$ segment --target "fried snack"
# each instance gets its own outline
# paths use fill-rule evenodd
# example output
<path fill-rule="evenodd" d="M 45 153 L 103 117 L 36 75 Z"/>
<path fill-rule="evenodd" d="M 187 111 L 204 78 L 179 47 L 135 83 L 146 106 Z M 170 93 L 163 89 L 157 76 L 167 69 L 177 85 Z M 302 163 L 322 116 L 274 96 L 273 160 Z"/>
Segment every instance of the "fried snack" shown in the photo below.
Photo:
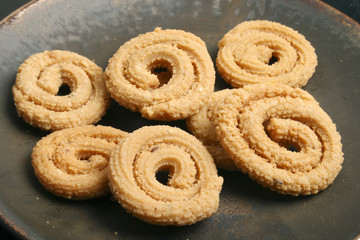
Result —
<path fill-rule="evenodd" d="M 228 155 L 221 145 L 218 139 L 215 131 L 215 127 L 211 120 L 211 109 L 213 109 L 217 101 L 221 100 L 227 95 L 231 94 L 232 90 L 228 89 L 222 89 L 224 90 L 217 91 L 210 94 L 206 100 L 204 106 L 197 113 L 186 119 L 186 123 L 188 130 L 202 142 L 212 156 L 214 160 L 217 167 L 223 169 L 230 171 L 238 170 L 232 160 Z"/>
<path fill-rule="evenodd" d="M 107 76 L 106 86 L 112 97 L 121 105 L 133 111 L 139 111 L 143 117 L 148 119 L 168 121 L 172 120 L 183 119 L 195 113 L 202 106 L 206 96 L 214 90 L 215 76 L 215 70 L 205 44 L 201 39 L 190 33 L 179 30 L 170 29 L 164 30 L 157 28 L 152 32 L 142 34 L 130 40 L 120 47 L 110 60 L 105 72 Z"/>
<path fill-rule="evenodd" d="M 271 82 L 285 84 L 294 87 L 300 87 L 305 85 L 314 73 L 317 62 L 317 57 L 315 51 L 310 42 L 306 40 L 304 36 L 292 29 L 279 23 L 261 20 L 243 22 L 238 25 L 225 34 L 218 44 L 219 50 L 218 55 L 216 60 L 217 70 L 224 80 L 236 88 L 242 87 L 248 84 Z"/>
<path fill-rule="evenodd" d="M 212 158 L 200 141 L 188 133 L 176 127 L 164 126 L 152 126 L 141 128 L 129 134 L 117 147 L 110 160 L 109 167 L 109 175 L 110 187 L 114 195 L 125 209 L 139 219 L 153 224 L 164 225 L 189 225 L 208 217 L 217 210 L 219 202 L 219 194 L 222 187 L 223 178 L 218 176 L 216 167 Z M 166 183 L 161 183 L 156 176 L 159 172 L 169 172 L 169 178 Z"/>
<path fill-rule="evenodd" d="M 299 88 L 293 88 L 286 85 L 269 83 L 250 85 L 234 90 L 232 94 L 227 96 L 221 104 L 217 104 L 212 113 L 213 121 L 216 127 L 216 133 L 222 145 L 237 167 L 264 186 L 280 193 L 294 195 L 304 195 L 315 194 L 329 186 L 335 179 L 342 167 L 343 157 L 341 139 L 335 125 L 329 117 L 310 94 Z"/>
<path fill-rule="evenodd" d="M 34 172 L 40 183 L 48 190 L 56 195 L 61 196 L 65 198 L 79 200 L 94 198 L 103 196 L 109 193 L 108 180 L 107 176 L 108 172 L 108 163 L 110 156 L 116 145 L 127 133 L 111 127 L 87 125 L 56 131 L 42 138 L 35 146 L 31 155 Z"/>
<path fill-rule="evenodd" d="M 110 96 L 107 92 L 104 80 L 104 74 L 101 68 L 88 59 L 75 53 L 66 51 L 54 50 L 35 54 L 31 56 L 22 63 L 18 70 L 15 84 L 12 89 L 15 105 L 18 113 L 27 123 L 45 130 L 55 131 L 66 128 L 90 124 L 98 122 L 105 113 L 110 103 Z M 71 93 L 64 95 L 57 95 L 60 87 L 65 85 L 69 87 Z"/>

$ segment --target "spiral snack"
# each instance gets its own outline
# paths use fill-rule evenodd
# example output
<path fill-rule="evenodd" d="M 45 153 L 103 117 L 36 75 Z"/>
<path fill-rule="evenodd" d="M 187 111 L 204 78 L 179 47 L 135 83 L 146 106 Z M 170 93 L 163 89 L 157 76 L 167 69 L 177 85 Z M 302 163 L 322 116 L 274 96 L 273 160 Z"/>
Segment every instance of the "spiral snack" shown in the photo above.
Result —
<path fill-rule="evenodd" d="M 314 98 L 307 92 L 298 88 L 293 88 L 286 85 L 269 83 L 250 85 L 234 90 L 232 94 L 227 96 L 221 104 L 217 104 L 212 113 L 213 121 L 216 126 L 216 133 L 222 145 L 237 167 L 264 186 L 281 193 L 293 195 L 304 195 L 315 194 L 324 189 L 333 182 L 342 167 L 343 157 L 341 139 L 335 125 L 330 118 L 322 109 Z"/>
<path fill-rule="evenodd" d="M 121 138 L 125 137 L 127 133 L 111 127 L 86 125 L 57 131 L 50 134 L 40 140 L 33 149 L 32 156 L 32 164 L 36 176 L 41 184 L 48 190 L 56 195 L 71 199 L 77 199 L 77 200 L 94 198 L 103 196 L 109 193 L 108 181 L 107 177 L 108 171 L 108 161 L 112 152 Z"/>
<path fill-rule="evenodd" d="M 212 156 L 215 162 L 217 167 L 230 171 L 234 171 L 237 170 L 236 166 L 234 165 L 233 160 L 229 158 L 227 154 L 221 145 L 216 135 L 215 128 L 211 120 L 211 109 L 215 107 L 216 102 L 221 100 L 227 95 L 231 94 L 232 90 L 228 89 L 223 90 L 214 92 L 209 95 L 205 102 L 205 104 L 199 111 L 199 112 L 186 119 L 186 123 L 188 128 L 190 132 L 196 136 L 205 146 L 209 152 Z"/>
<path fill-rule="evenodd" d="M 170 29 L 164 30 L 157 28 L 152 32 L 147 33 L 138 36 L 125 43 L 114 55 L 110 60 L 105 72 L 107 76 L 106 86 L 111 95 L 117 102 L 133 111 L 138 111 L 147 119 L 170 121 L 170 120 L 183 119 L 195 113 L 202 106 L 206 96 L 214 90 L 215 76 L 215 70 L 211 59 L 207 51 L 205 43 L 198 37 L 190 33 L 179 30 L 174 30 Z"/>
<path fill-rule="evenodd" d="M 19 68 L 15 84 L 12 89 L 16 108 L 19 115 L 28 123 L 41 129 L 54 131 L 66 128 L 96 123 L 105 114 L 110 102 L 110 96 L 107 92 L 104 80 L 104 75 L 102 69 L 88 59 L 75 53 L 66 51 L 54 50 L 35 54 L 29 57 Z M 60 87 L 66 85 L 70 88 L 70 93 L 65 95 L 57 95 Z"/>
<path fill-rule="evenodd" d="M 111 190 L 122 206 L 129 212 L 140 219 L 153 224 L 164 225 L 186 225 L 194 223 L 208 217 L 217 210 L 219 202 L 219 194 L 222 187 L 223 179 L 217 175 L 217 170 L 212 158 L 200 141 L 193 136 L 178 128 L 167 126 L 151 126 L 141 128 L 129 134 L 117 147 L 110 160 L 109 167 L 109 178 Z M 169 180 L 164 184 L 157 180 L 156 175 L 160 172 L 169 172 Z"/>
<path fill-rule="evenodd" d="M 254 20 L 241 23 L 224 35 L 218 44 L 219 50 L 216 62 L 218 71 L 224 80 L 236 88 L 249 84 L 269 82 L 280 83 L 295 87 L 300 87 L 305 85 L 313 74 L 317 63 L 317 57 L 314 49 L 304 36 L 291 28 L 278 23 L 262 20 Z"/>

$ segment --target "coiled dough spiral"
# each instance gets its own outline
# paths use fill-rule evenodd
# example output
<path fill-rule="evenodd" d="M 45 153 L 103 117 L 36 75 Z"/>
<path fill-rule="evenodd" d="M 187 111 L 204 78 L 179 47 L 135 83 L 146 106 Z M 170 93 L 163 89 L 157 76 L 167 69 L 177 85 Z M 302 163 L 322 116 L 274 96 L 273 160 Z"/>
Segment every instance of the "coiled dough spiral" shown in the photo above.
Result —
<path fill-rule="evenodd" d="M 251 177 L 264 186 L 281 193 L 293 195 L 301 195 L 315 194 L 324 189 L 333 182 L 342 167 L 343 155 L 340 135 L 331 119 L 310 94 L 299 88 L 293 88 L 286 85 L 269 83 L 249 85 L 241 89 L 237 89 L 221 103 L 217 104 L 212 113 L 217 135 L 222 145 L 237 166 Z"/>
<path fill-rule="evenodd" d="M 108 178 L 108 163 L 112 152 L 120 140 L 128 134 L 126 132 L 110 127 L 98 125 L 99 126 L 87 125 L 56 131 L 42 138 L 35 146 L 31 155 L 34 172 L 40 183 L 48 190 L 56 195 L 71 199 L 83 200 L 103 196 L 109 193 Z"/>
<path fill-rule="evenodd" d="M 101 68 L 87 58 L 75 53 L 67 51 L 54 50 L 35 54 L 31 56 L 22 63 L 18 70 L 15 84 L 12 89 L 14 98 L 14 102 L 18 113 L 27 123 L 45 130 L 49 130 L 53 131 L 71 127 L 97 123 L 105 113 L 110 104 L 110 96 L 106 90 L 104 73 Z M 70 88 L 70 93 L 62 96 L 57 94 L 60 87 L 65 84 Z"/>
<path fill-rule="evenodd" d="M 279 23 L 262 20 L 256 20 L 254 21 L 246 21 L 241 23 L 229 31 L 218 43 L 219 49 L 218 55 L 216 61 L 218 71 L 223 78 L 234 87 L 238 88 L 248 84 L 271 82 L 285 84 L 294 87 L 300 87 L 306 84 L 313 74 L 317 65 L 317 58 L 315 50 L 309 41 L 302 35 L 291 28 Z"/>
<path fill-rule="evenodd" d="M 110 186 L 114 195 L 125 209 L 137 217 L 149 223 L 161 225 L 188 225 L 208 217 L 217 210 L 219 202 L 219 194 L 224 180 L 217 175 L 217 169 L 211 156 L 201 142 L 193 136 L 178 128 L 167 126 L 150 126 L 141 128 L 131 133 L 118 145 L 111 158 L 109 168 L 109 174 Z M 164 184 L 157 180 L 156 173 L 162 171 L 169 172 L 169 180 Z"/>
<path fill-rule="evenodd" d="M 106 86 L 111 95 L 119 104 L 128 108 L 133 111 L 139 111 L 146 119 L 162 120 L 167 121 L 186 118 L 196 112 L 202 106 L 206 96 L 214 90 L 215 76 L 215 70 L 205 44 L 201 39 L 191 33 L 180 30 L 170 29 L 163 30 L 157 28 L 152 32 L 142 34 L 130 40 L 120 47 L 110 60 L 105 72 L 107 76 Z"/>

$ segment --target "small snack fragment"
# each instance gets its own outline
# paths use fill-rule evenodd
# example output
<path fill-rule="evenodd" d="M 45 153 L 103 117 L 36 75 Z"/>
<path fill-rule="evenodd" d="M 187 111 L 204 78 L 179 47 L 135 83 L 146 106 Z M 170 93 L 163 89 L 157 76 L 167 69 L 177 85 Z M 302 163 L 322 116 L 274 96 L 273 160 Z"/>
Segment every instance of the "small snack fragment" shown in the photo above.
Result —
<path fill-rule="evenodd" d="M 211 111 L 219 100 L 220 101 L 227 95 L 231 94 L 232 90 L 230 89 L 222 89 L 224 90 L 217 91 L 210 94 L 206 100 L 204 106 L 197 113 L 186 119 L 186 123 L 187 127 L 191 133 L 199 139 L 205 146 L 213 158 L 217 167 L 230 171 L 236 171 L 237 169 L 232 159 L 228 156 L 226 152 L 221 145 L 218 139 L 215 131 L 215 127 L 211 120 Z"/>
<path fill-rule="evenodd" d="M 22 63 L 18 70 L 15 84 L 12 89 L 15 105 L 18 113 L 27 123 L 45 130 L 53 131 L 67 128 L 97 123 L 105 113 L 110 103 L 110 96 L 106 90 L 104 73 L 100 67 L 90 60 L 78 54 L 67 51 L 54 50 L 35 54 L 31 56 Z M 64 91 L 64 93 L 58 94 L 60 87 L 68 87 L 69 91 Z"/>
<path fill-rule="evenodd" d="M 157 28 L 152 32 L 142 34 L 130 40 L 120 47 L 110 60 L 105 72 L 107 76 L 106 85 L 108 90 L 113 98 L 121 105 L 131 110 L 140 112 L 144 118 L 155 120 L 171 121 L 172 120 L 183 119 L 195 113 L 202 106 L 206 96 L 214 90 L 215 76 L 215 71 L 214 66 L 205 44 L 200 38 L 190 33 L 180 30 L 170 29 L 164 30 Z"/>
<path fill-rule="evenodd" d="M 216 61 L 217 69 L 223 79 L 236 88 L 242 87 L 248 84 L 262 83 L 269 82 L 285 84 L 294 87 L 301 87 L 306 84 L 313 74 L 317 65 L 317 58 L 315 50 L 309 41 L 302 35 L 291 28 L 278 23 L 264 20 L 255 20 L 242 22 L 225 34 L 218 44 L 219 50 Z"/>
<path fill-rule="evenodd" d="M 40 183 L 48 190 L 56 195 L 61 196 L 65 198 L 78 200 L 89 199 L 103 196 L 109 193 L 108 180 L 108 163 L 111 154 L 119 141 L 127 135 L 127 133 L 111 127 L 87 125 L 85 126 L 75 127 L 56 131 L 42 138 L 35 146 L 31 155 L 34 172 Z"/>
<path fill-rule="evenodd" d="M 109 178 L 111 191 L 125 209 L 136 217 L 149 223 L 160 225 L 189 225 L 208 217 L 217 210 L 219 202 L 219 196 L 224 178 L 218 176 L 216 167 L 212 158 L 200 141 L 188 133 L 176 127 L 164 126 L 148 126 L 139 129 L 131 133 L 119 143 L 110 160 L 109 167 Z M 161 173 L 168 173 L 168 180 L 162 183 L 156 176 Z"/>
<path fill-rule="evenodd" d="M 213 121 L 216 127 L 216 133 L 224 148 L 238 168 L 262 185 L 280 193 L 294 195 L 304 195 L 315 194 L 329 186 L 334 180 L 342 168 L 343 158 L 341 139 L 335 125 L 316 100 L 307 92 L 299 88 L 293 88 L 286 85 L 269 83 L 248 85 L 241 89 L 236 89 L 214 108 L 212 113 Z"/>

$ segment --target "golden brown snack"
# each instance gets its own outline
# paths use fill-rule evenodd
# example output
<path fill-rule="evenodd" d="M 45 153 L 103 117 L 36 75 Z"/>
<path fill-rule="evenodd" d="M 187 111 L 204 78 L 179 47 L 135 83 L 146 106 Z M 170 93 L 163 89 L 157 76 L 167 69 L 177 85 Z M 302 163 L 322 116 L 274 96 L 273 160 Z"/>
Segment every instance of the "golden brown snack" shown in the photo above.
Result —
<path fill-rule="evenodd" d="M 264 186 L 281 193 L 293 195 L 302 195 L 315 194 L 324 189 L 333 182 L 342 167 L 343 157 L 341 139 L 335 125 L 330 118 L 322 109 L 314 98 L 307 92 L 298 88 L 293 88 L 286 85 L 269 83 L 267 84 L 256 84 L 246 86 L 242 89 L 235 89 L 231 95 L 227 96 L 221 104 L 217 104 L 212 113 L 216 127 L 216 132 L 222 145 L 237 166 L 251 177 Z"/>
<path fill-rule="evenodd" d="M 34 172 L 40 183 L 48 190 L 56 195 L 71 199 L 88 199 L 103 196 L 109 193 L 108 180 L 107 176 L 108 172 L 108 163 L 110 156 L 116 145 L 127 133 L 111 127 L 87 125 L 56 131 L 42 138 L 35 146 L 31 155 Z"/>
<path fill-rule="evenodd" d="M 186 225 L 194 223 L 208 217 L 217 210 L 219 202 L 219 194 L 222 188 L 223 178 L 217 175 L 217 170 L 212 158 L 200 141 L 188 133 L 176 127 L 164 126 L 151 126 L 141 128 L 129 134 L 117 147 L 110 160 L 109 167 L 109 175 L 110 187 L 114 195 L 125 209 L 140 219 L 153 224 L 164 225 Z M 169 178 L 166 185 L 157 180 L 156 176 L 158 172 L 169 172 Z"/>
<path fill-rule="evenodd" d="M 221 100 L 227 95 L 231 94 L 232 90 L 228 89 L 217 91 L 210 94 L 206 100 L 204 106 L 197 113 L 186 119 L 186 123 L 189 130 L 195 136 L 203 143 L 210 153 L 214 159 L 216 166 L 223 169 L 230 171 L 238 170 L 233 162 L 233 161 L 227 154 L 225 150 L 224 150 L 216 136 L 215 127 L 211 119 L 211 109 L 213 109 L 217 101 Z"/>
<path fill-rule="evenodd" d="M 66 128 L 96 123 L 105 113 L 110 103 L 110 96 L 107 91 L 104 80 L 104 74 L 101 68 L 88 59 L 75 53 L 66 51 L 54 50 L 35 54 L 31 56 L 22 63 L 18 70 L 15 84 L 12 89 L 16 108 L 18 113 L 27 123 L 45 130 L 49 130 L 53 131 Z M 70 88 L 70 93 L 62 96 L 57 94 L 60 87 L 65 84 Z"/>
<path fill-rule="evenodd" d="M 130 40 L 120 47 L 110 60 L 105 72 L 107 76 L 106 84 L 107 88 L 111 95 L 117 102 L 133 111 L 139 111 L 143 117 L 149 119 L 171 121 L 169 120 L 183 119 L 195 113 L 202 106 L 206 96 L 214 90 L 215 76 L 215 70 L 205 44 L 201 39 L 190 33 L 179 30 L 170 29 L 164 30 L 157 28 L 152 32 L 142 34 Z"/>
<path fill-rule="evenodd" d="M 221 76 L 234 87 L 238 88 L 248 84 L 271 82 L 285 84 L 294 87 L 300 87 L 305 85 L 314 73 L 317 62 L 317 57 L 315 51 L 310 42 L 306 40 L 304 36 L 291 28 L 278 23 L 264 20 L 256 20 L 242 22 L 225 34 L 218 44 L 219 50 L 216 61 L 217 69 Z"/>

